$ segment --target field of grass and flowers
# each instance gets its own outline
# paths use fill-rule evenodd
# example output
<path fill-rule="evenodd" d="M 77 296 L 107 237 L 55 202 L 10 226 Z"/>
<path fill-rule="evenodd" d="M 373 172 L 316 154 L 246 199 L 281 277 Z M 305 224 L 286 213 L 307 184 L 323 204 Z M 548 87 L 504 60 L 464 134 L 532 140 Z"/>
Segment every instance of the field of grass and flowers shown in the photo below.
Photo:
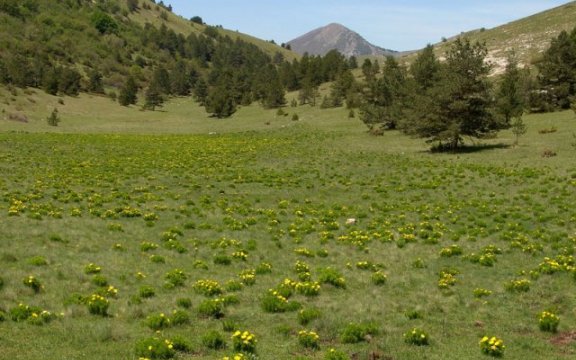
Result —
<path fill-rule="evenodd" d="M 430 154 L 422 143 L 389 133 L 380 138 L 366 136 L 360 122 L 334 112 L 326 112 L 313 124 L 313 114 L 303 114 L 301 121 L 267 125 L 259 119 L 252 132 L 204 135 L 65 134 L 0 132 L 0 348 L 5 359 L 110 359 L 461 359 L 500 357 L 515 359 L 572 359 L 576 353 L 576 206 L 576 150 L 571 145 L 576 127 L 572 113 L 528 117 L 529 132 L 517 148 L 498 145 L 513 140 L 506 132 L 494 144 L 461 154 Z M 547 149 L 557 156 L 542 157 Z M 550 134 L 537 130 L 555 128 Z"/>

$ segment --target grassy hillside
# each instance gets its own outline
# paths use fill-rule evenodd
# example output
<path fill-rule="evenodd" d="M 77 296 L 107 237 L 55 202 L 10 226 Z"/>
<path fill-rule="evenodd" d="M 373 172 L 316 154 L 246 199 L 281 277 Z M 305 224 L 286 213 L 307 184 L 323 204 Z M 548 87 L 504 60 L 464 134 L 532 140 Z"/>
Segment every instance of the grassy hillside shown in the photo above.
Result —
<path fill-rule="evenodd" d="M 215 24 L 206 24 L 202 25 L 197 23 L 192 22 L 178 14 L 167 11 L 160 7 L 152 7 L 148 9 L 141 8 L 137 11 L 129 14 L 128 18 L 143 27 L 147 22 L 159 28 L 163 24 L 177 33 L 185 35 L 192 33 L 199 35 L 205 31 L 206 27 Z M 282 54 L 288 61 L 300 57 L 296 53 L 265 40 L 259 39 L 248 34 L 244 34 L 239 32 L 218 27 L 218 32 L 224 36 L 229 36 L 233 39 L 240 39 L 249 43 L 256 45 L 267 53 L 268 55 L 273 56 L 278 52 Z"/>
<path fill-rule="evenodd" d="M 466 36 L 474 41 L 486 42 L 489 52 L 489 60 L 493 62 L 498 72 L 502 70 L 506 63 L 505 58 L 511 50 L 515 51 L 522 64 L 528 65 L 538 59 L 539 55 L 549 47 L 551 39 L 555 37 L 563 30 L 570 31 L 576 26 L 576 2 L 571 2 L 562 6 L 558 7 L 490 29 L 480 29 L 464 32 L 457 36 Z M 456 37 L 452 37 L 446 41 L 436 44 L 437 53 L 441 55 L 445 52 Z M 413 58 L 414 55 L 409 55 L 407 59 Z"/>

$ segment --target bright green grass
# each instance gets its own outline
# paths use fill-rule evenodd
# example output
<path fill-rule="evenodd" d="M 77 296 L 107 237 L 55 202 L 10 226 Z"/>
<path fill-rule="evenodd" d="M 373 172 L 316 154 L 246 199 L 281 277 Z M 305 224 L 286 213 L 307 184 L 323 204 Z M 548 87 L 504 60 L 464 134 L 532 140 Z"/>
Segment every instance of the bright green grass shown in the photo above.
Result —
<path fill-rule="evenodd" d="M 456 154 L 430 154 L 422 140 L 410 139 L 393 132 L 380 137 L 369 137 L 359 119 L 348 119 L 345 109 L 322 111 L 308 107 L 286 108 L 287 118 L 254 106 L 241 109 L 232 119 L 214 120 L 184 98 L 171 101 L 163 112 L 141 112 L 135 108 L 122 108 L 103 98 L 64 98 L 61 126 L 49 128 L 43 119 L 59 99 L 31 93 L 34 103 L 21 96 L 7 105 L 7 111 L 26 110 L 31 120 L 24 124 L 2 120 L 0 139 L 0 273 L 5 285 L 0 291 L 0 309 L 7 311 L 21 303 L 38 306 L 62 316 L 42 326 L 8 320 L 0 323 L 2 357 L 9 359 L 53 358 L 58 359 L 136 359 L 136 342 L 156 334 L 144 324 L 147 316 L 176 311 L 178 298 L 190 298 L 190 324 L 165 328 L 158 337 L 181 336 L 192 345 L 192 353 L 179 353 L 177 359 L 220 359 L 232 353 L 231 333 L 222 331 L 225 321 L 257 335 L 257 353 L 261 359 L 322 359 L 331 347 L 366 360 L 371 353 L 395 359 L 469 359 L 482 357 L 478 343 L 483 335 L 495 335 L 506 342 L 505 359 L 572 358 L 576 344 L 552 345 L 553 335 L 538 330 L 538 314 L 549 309 L 560 316 L 560 333 L 575 329 L 574 268 L 537 278 L 529 276 L 546 259 L 564 255 L 573 262 L 576 211 L 572 203 L 576 192 L 573 134 L 576 130 L 573 112 L 527 116 L 529 131 L 517 147 L 506 147 L 514 141 L 507 131 L 475 152 Z M 309 297 L 296 293 L 288 300 L 321 310 L 321 316 L 306 326 L 299 325 L 297 312 L 274 314 L 263 312 L 259 300 L 287 278 L 297 282 L 296 261 L 308 264 L 312 282 L 319 279 L 322 268 L 333 267 L 347 280 L 345 290 L 322 284 L 318 297 Z M 240 303 L 227 307 L 223 319 L 206 319 L 198 315 L 199 304 L 207 298 L 192 288 L 198 280 L 212 279 L 222 285 L 264 262 L 273 265 L 271 274 L 257 274 L 255 284 L 223 295 L 236 295 Z M 73 294 L 88 296 L 99 290 L 85 269 L 90 262 L 102 267 L 101 275 L 118 290 L 118 296 L 110 299 L 109 318 L 89 314 L 86 305 L 73 303 Z M 372 322 L 379 330 L 367 342 L 344 344 L 340 333 L 351 322 Z M 492 268 L 473 263 L 466 257 L 480 252 L 490 244 L 501 249 Z M 417 347 L 404 343 L 403 334 L 417 326 L 430 335 L 430 346 Z M 220 330 L 229 344 L 226 350 L 210 350 L 201 344 L 209 330 Z M 298 344 L 299 330 L 315 330 L 319 335 L 320 350 L 305 349 Z M 439 272 L 447 267 L 458 270 L 456 284 L 447 291 L 438 288 Z M 180 268 L 188 277 L 183 287 L 165 289 L 165 273 Z M 371 270 L 358 269 L 357 263 L 367 261 L 388 276 L 385 285 L 373 285 Z M 504 289 L 507 282 L 522 278 L 531 279 L 530 291 L 514 294 Z M 31 274 L 45 286 L 38 295 L 22 283 Z M 176 241 L 188 251 L 183 254 L 167 247 L 166 236 L 171 230 Z M 450 258 L 440 256 L 441 249 L 457 244 L 464 254 Z M 142 286 L 154 287 L 154 297 L 138 299 Z M 215 256 L 223 254 L 233 258 L 229 266 L 214 263 Z M 493 291 L 490 296 L 478 299 L 472 295 L 476 287 Z M 314 254 L 325 249 L 327 257 L 298 255 L 305 249 Z M 158 244 L 158 248 L 142 252 L 142 242 Z M 245 262 L 231 255 L 241 250 L 249 254 Z M 557 157 L 542 158 L 545 149 L 556 151 Z M 408 320 L 406 312 L 420 312 L 420 319 Z M 165 263 L 151 262 L 151 255 L 164 257 Z M 46 266 L 30 260 L 39 256 L 47 260 Z M 554 128 L 558 131 L 543 135 L 537 130 Z M 357 225 L 345 225 L 348 218 L 357 218 Z M 290 121 L 293 112 L 299 113 L 300 121 Z M 419 258 L 425 267 L 413 267 Z"/>

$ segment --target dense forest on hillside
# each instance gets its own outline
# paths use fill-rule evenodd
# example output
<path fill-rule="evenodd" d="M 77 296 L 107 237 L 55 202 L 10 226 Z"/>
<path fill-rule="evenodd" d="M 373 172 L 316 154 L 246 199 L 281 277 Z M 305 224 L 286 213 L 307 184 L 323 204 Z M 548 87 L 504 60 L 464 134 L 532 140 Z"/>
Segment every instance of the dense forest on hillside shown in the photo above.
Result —
<path fill-rule="evenodd" d="M 334 80 L 337 74 L 346 69 L 347 60 L 335 52 L 323 58 L 306 56 L 300 61 L 286 62 L 281 52 L 271 55 L 252 43 L 222 34 L 217 27 L 204 26 L 197 16 L 191 20 L 188 34 L 178 33 L 169 27 L 171 6 L 147 0 L 129 0 L 122 2 L 109 0 L 89 1 L 74 0 L 50 1 L 27 1 L 1 0 L 0 5 L 0 49 L 0 83 L 13 86 L 41 88 L 51 94 L 77 95 L 81 91 L 103 94 L 107 92 L 124 105 L 136 104 L 138 90 L 145 90 L 145 105 L 153 108 L 161 104 L 165 96 L 187 96 L 191 94 L 215 116 L 224 117 L 231 115 L 237 106 L 259 101 L 267 108 L 285 105 L 284 89 L 294 90 L 304 88 L 309 92 L 323 82 Z M 152 16 L 163 21 L 159 28 L 148 21 L 142 26 L 130 16 L 135 13 L 145 19 Z M 308 102 L 311 95 L 304 94 L 302 102 Z"/>

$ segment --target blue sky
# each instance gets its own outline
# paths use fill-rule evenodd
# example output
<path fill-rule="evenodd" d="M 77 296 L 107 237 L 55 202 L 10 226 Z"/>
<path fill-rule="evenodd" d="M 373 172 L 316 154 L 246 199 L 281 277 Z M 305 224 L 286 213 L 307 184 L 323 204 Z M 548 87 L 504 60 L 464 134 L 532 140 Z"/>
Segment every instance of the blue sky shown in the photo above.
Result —
<path fill-rule="evenodd" d="M 316 28 L 335 22 L 339 23 L 359 33 L 373 44 L 390 49 L 402 51 L 423 48 L 426 44 L 439 42 L 443 36 L 449 37 L 466 31 L 483 27 L 490 28 L 570 2 L 565 0 L 407 0 L 403 1 L 375 0 L 245 0 L 164 0 L 164 4 L 172 4 L 174 12 L 187 18 L 198 15 L 209 25 L 220 25 L 231 30 L 237 30 L 267 40 L 274 40 L 279 44 L 288 41 Z"/>

